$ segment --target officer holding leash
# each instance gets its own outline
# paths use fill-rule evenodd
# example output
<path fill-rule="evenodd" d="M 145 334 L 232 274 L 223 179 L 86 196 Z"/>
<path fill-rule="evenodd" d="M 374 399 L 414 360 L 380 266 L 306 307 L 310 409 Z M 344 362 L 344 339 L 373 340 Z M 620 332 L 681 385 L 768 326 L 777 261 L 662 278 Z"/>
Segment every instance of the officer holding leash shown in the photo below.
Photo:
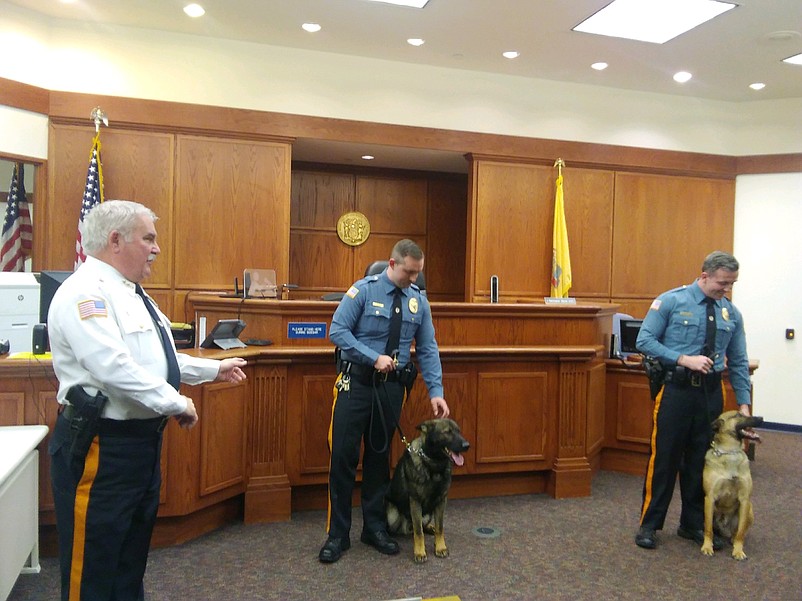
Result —
<path fill-rule="evenodd" d="M 656 531 L 662 530 L 678 473 L 682 503 L 678 536 L 703 544 L 704 496 L 702 477 L 706 452 L 711 441 L 711 424 L 722 412 L 724 394 L 721 376 L 726 364 L 741 414 L 750 415 L 751 389 L 743 319 L 740 312 L 725 295 L 738 279 L 739 265 L 734 256 L 716 250 L 704 259 L 701 274 L 694 283 L 663 293 L 654 300 L 643 322 L 637 341 L 637 348 L 647 356 L 647 371 L 655 404 L 651 451 L 644 483 L 640 526 L 634 540 L 639 547 L 653 549 L 657 546 Z M 715 535 L 713 548 L 722 549 L 723 540 Z"/>
<path fill-rule="evenodd" d="M 449 417 L 449 408 L 443 396 L 442 371 L 429 302 L 414 283 L 424 264 L 423 252 L 414 241 L 405 239 L 398 242 L 393 248 L 387 269 L 382 274 L 369 276 L 356 282 L 345 294 L 332 319 L 330 339 L 340 350 L 334 402 L 328 442 L 331 454 L 329 476 L 328 538 L 318 554 L 322 563 L 335 563 L 350 546 L 351 502 L 361 444 L 364 440 L 361 494 L 363 522 L 361 541 L 388 555 L 399 553 L 398 543 L 387 535 L 384 499 L 389 483 L 389 452 L 391 439 L 399 419 L 403 403 L 414 381 L 417 371 L 411 361 L 410 347 L 414 339 L 417 359 L 426 383 L 435 417 Z"/>
<path fill-rule="evenodd" d="M 183 427 L 192 428 L 199 419 L 192 400 L 177 391 L 181 381 L 192 384 L 216 380 L 236 383 L 245 379 L 243 359 L 209 360 L 176 353 L 167 319 L 138 283 L 151 274 L 151 265 L 161 250 L 156 242 L 155 215 L 144 205 L 128 201 L 110 200 L 96 206 L 87 215 L 80 230 L 87 260 L 60 286 L 53 299 L 48 318 L 54 370 L 59 382 L 57 398 L 61 406 L 49 447 L 52 483 L 58 532 L 62 601 L 138 601 L 144 599 L 143 581 L 152 531 L 156 521 L 161 481 L 160 464 L 162 432 L 170 416 Z"/>

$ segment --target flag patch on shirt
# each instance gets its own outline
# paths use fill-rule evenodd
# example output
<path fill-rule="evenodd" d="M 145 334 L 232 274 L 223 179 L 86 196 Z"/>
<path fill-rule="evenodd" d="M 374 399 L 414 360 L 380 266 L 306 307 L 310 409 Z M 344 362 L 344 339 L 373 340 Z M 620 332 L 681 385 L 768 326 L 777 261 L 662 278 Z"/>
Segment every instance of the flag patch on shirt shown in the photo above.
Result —
<path fill-rule="evenodd" d="M 92 300 L 90 299 L 79 302 L 78 305 L 79 315 L 82 320 L 93 317 L 107 317 L 107 309 L 104 301 L 100 300 Z"/>
<path fill-rule="evenodd" d="M 355 298 L 358 293 L 359 293 L 359 289 L 354 286 L 351 286 L 345 294 L 351 298 Z"/>
<path fill-rule="evenodd" d="M 659 309 L 661 305 L 662 301 L 658 299 L 655 299 L 651 305 L 649 310 L 659 310 Z"/>

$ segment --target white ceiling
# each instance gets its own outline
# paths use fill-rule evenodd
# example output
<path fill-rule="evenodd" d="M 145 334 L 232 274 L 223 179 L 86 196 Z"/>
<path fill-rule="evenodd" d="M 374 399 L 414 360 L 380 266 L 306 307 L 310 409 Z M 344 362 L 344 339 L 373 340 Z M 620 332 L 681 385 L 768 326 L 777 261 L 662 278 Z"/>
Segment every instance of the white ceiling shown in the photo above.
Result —
<path fill-rule="evenodd" d="M 784 64 L 781 60 L 802 51 L 802 0 L 733 0 L 738 6 L 713 20 L 660 45 L 573 32 L 571 28 L 607 4 L 611 0 L 431 0 L 423 10 L 357 0 L 199 0 L 206 10 L 205 17 L 190 20 L 182 11 L 184 0 L 79 0 L 71 5 L 54 0 L 9 0 L 13 3 L 47 16 L 145 28 L 437 66 L 735 102 L 802 97 L 802 66 Z M 671 76 L 680 69 L 694 73 L 692 81 L 678 85 Z M 304 21 L 322 24 L 322 31 L 312 35 L 299 28 Z M 426 39 L 424 46 L 414 48 L 405 42 L 410 36 Z M 504 50 L 518 50 L 522 56 L 511 61 L 500 56 Z M 611 65 L 601 72 L 589 68 L 597 60 Z M 765 82 L 766 88 L 757 92 L 748 87 L 753 82 Z M 309 160 L 315 160 L 313 143 L 309 143 Z M 425 161 L 431 169 L 432 156 Z"/>

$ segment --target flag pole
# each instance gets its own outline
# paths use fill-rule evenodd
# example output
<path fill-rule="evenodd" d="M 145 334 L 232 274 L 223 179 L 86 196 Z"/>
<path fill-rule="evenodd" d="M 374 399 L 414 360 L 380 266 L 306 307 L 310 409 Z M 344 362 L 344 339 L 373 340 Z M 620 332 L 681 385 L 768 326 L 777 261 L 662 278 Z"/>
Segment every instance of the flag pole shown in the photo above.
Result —
<path fill-rule="evenodd" d="M 101 123 L 107 127 L 109 126 L 108 115 L 98 106 L 93 108 L 90 114 L 90 117 L 94 123 L 96 132 L 96 134 L 99 133 Z"/>
<path fill-rule="evenodd" d="M 558 168 L 558 176 L 562 176 L 562 168 L 565 167 L 565 163 L 563 159 L 558 157 L 553 166 Z"/>

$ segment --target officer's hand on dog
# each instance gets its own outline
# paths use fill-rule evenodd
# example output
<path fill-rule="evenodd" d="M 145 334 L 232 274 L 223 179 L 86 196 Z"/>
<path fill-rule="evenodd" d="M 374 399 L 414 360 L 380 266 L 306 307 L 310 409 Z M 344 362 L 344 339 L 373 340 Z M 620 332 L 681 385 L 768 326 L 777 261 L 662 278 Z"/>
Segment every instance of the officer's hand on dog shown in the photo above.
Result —
<path fill-rule="evenodd" d="M 189 429 L 193 427 L 198 421 L 197 411 L 191 398 L 182 395 L 187 403 L 187 407 L 184 412 L 175 416 L 175 418 L 182 428 Z"/>
<path fill-rule="evenodd" d="M 712 359 L 704 355 L 681 355 L 677 361 L 677 364 L 688 369 L 706 374 L 712 370 L 713 364 Z"/>
<path fill-rule="evenodd" d="M 444 398 L 440 397 L 435 397 L 431 399 L 434 416 L 441 418 L 446 418 L 450 415 L 450 411 L 448 406 Z"/>

